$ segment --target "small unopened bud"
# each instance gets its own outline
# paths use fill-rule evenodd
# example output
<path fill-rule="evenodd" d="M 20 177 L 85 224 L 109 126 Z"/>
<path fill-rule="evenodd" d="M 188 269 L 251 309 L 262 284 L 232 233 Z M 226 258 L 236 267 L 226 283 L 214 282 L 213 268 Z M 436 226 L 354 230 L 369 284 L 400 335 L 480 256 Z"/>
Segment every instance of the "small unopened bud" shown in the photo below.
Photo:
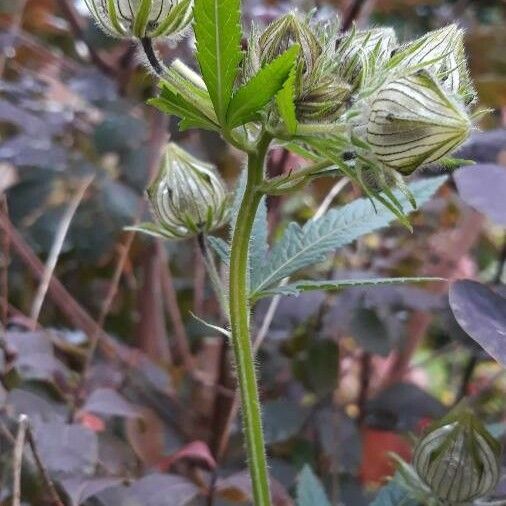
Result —
<path fill-rule="evenodd" d="M 190 24 L 192 17 L 193 0 L 84 0 L 87 6 L 100 27 L 109 35 L 120 38 L 155 38 L 165 36 L 177 36 Z"/>
<path fill-rule="evenodd" d="M 148 195 L 154 213 L 159 225 L 161 234 L 166 237 L 185 238 L 202 233 L 207 233 L 225 224 L 227 220 L 229 199 L 223 182 L 215 170 L 214 166 L 203 162 L 188 153 L 176 145 L 171 143 L 166 150 L 158 177 L 148 189 Z"/>
<path fill-rule="evenodd" d="M 460 105 L 446 92 L 441 87 L 435 79 L 425 71 L 388 82 L 380 88 L 372 102 L 367 125 L 367 141 L 377 160 L 387 167 L 404 174 L 409 174 L 421 166 L 433 163 L 443 158 L 453 151 L 468 137 L 471 126 L 469 117 Z"/>
<path fill-rule="evenodd" d="M 495 488 L 500 476 L 500 446 L 473 415 L 469 413 L 461 413 L 448 423 L 439 427 L 432 431 L 421 440 L 415 449 L 414 458 L 414 467 L 419 477 L 429 488 L 432 494 L 446 504 L 462 504 L 487 495 Z"/>
<path fill-rule="evenodd" d="M 444 89 L 456 95 L 466 106 L 476 100 L 476 92 L 472 84 L 467 65 L 464 46 L 464 31 L 453 24 L 448 26 L 428 33 L 422 37 L 401 47 L 397 52 L 392 60 L 394 66 L 417 69 L 423 68 L 428 70 L 438 78 Z"/>
<path fill-rule="evenodd" d="M 368 72 L 372 73 L 376 71 L 378 66 L 382 66 L 389 59 L 396 44 L 396 36 L 393 28 L 375 28 L 370 30 L 360 31 L 353 30 L 343 35 L 338 41 L 338 45 L 335 57 L 337 64 L 337 70 L 340 77 L 355 88 L 360 84 Z"/>
<path fill-rule="evenodd" d="M 299 44 L 301 49 L 299 58 L 302 64 L 304 73 L 311 73 L 322 52 L 322 48 L 319 41 L 308 22 L 295 13 L 290 13 L 278 19 L 269 25 L 259 38 L 258 45 L 258 49 L 260 53 L 260 59 L 262 63 L 269 63 L 284 52 L 290 47 L 295 44 Z"/>
<path fill-rule="evenodd" d="M 351 86 L 338 78 L 331 76 L 320 77 L 319 83 L 313 87 L 308 87 L 307 91 L 301 93 L 301 96 L 297 98 L 296 103 L 297 114 L 299 119 L 303 121 L 318 122 L 325 121 L 330 122 L 337 118 L 342 110 L 344 104 L 351 94 Z"/>

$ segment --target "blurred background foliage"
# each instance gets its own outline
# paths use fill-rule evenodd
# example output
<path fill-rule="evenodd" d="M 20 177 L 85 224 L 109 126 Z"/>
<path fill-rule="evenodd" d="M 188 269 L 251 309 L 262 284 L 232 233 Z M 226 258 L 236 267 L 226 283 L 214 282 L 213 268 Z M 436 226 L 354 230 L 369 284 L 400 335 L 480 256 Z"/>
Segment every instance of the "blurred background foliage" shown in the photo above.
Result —
<path fill-rule="evenodd" d="M 241 157 L 210 132 L 178 132 L 176 119 L 164 117 L 143 102 L 157 92 L 154 79 L 139 65 L 141 58 L 132 42 L 111 40 L 100 33 L 87 16 L 84 2 L 67 0 L 0 0 L 0 150 L 2 341 L 0 400 L 0 504 L 10 504 L 12 489 L 11 439 L 19 413 L 28 413 L 38 449 L 66 504 L 138 505 L 230 504 L 249 501 L 250 495 L 239 428 L 233 409 L 234 381 L 226 340 L 194 320 L 189 311 L 220 324 L 219 309 L 206 280 L 202 259 L 194 242 L 160 243 L 123 231 L 123 227 L 148 216 L 143 191 L 156 171 L 160 151 L 169 136 L 197 156 L 217 164 L 232 189 L 241 165 Z M 324 484 L 333 504 L 367 505 L 393 470 L 388 451 L 410 459 L 413 436 L 466 395 L 501 437 L 506 431 L 506 379 L 501 368 L 460 328 L 449 309 L 446 285 L 433 287 L 394 287 L 348 290 L 335 296 L 315 293 L 260 303 L 254 313 L 255 328 L 266 335 L 258 360 L 276 504 L 289 506 L 297 472 L 308 463 Z M 438 275 L 453 280 L 465 277 L 486 282 L 504 296 L 506 201 L 506 5 L 504 0 L 337 0 L 330 2 L 246 0 L 245 21 L 267 22 L 286 10 L 317 8 L 321 16 L 338 9 L 345 25 L 393 25 L 402 41 L 454 21 L 465 27 L 468 56 L 482 106 L 492 108 L 460 155 L 476 160 L 481 167 L 460 170 L 434 199 L 413 217 L 414 235 L 398 225 L 360 241 L 311 269 L 313 277 Z M 336 181 L 320 180 L 300 194 L 268 201 L 270 233 L 274 238 L 288 221 L 311 218 Z M 29 319 L 46 261 L 71 201 L 89 176 L 93 180 L 86 189 L 65 238 L 54 276 L 36 327 Z M 28 456 L 23 500 L 30 505 L 55 504 Z M 269 160 L 269 173 L 277 175 L 297 167 L 302 161 L 278 149 Z M 158 46 L 166 60 L 178 57 L 193 65 L 191 40 L 184 40 L 176 47 L 162 43 Z M 360 195 L 358 189 L 348 185 L 332 201 L 340 205 Z M 502 482 L 496 496 L 505 496 Z M 261 326 L 273 318 L 265 333 Z"/>

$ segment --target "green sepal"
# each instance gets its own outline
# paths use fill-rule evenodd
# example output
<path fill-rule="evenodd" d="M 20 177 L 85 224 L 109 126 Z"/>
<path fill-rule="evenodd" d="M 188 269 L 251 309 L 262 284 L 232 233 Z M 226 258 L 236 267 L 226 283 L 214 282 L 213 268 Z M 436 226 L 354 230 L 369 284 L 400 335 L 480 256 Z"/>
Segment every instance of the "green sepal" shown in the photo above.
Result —
<path fill-rule="evenodd" d="M 148 24 L 152 6 L 152 0 L 141 0 L 137 11 L 135 15 L 132 29 L 133 35 L 138 38 L 142 38 L 146 36 L 146 28 Z"/>
<path fill-rule="evenodd" d="M 171 33 L 175 31 L 175 30 L 181 22 L 181 18 L 185 13 L 191 6 L 193 0 L 182 0 L 172 8 L 169 14 L 159 26 L 152 35 L 153 38 L 159 37 L 167 33 Z"/>
<path fill-rule="evenodd" d="M 116 0 L 107 0 L 107 9 L 108 15 L 112 25 L 117 32 L 123 34 L 125 34 L 125 30 L 119 22 L 116 10 L 115 1 Z"/>
<path fill-rule="evenodd" d="M 171 240 L 180 239 L 179 236 L 172 233 L 167 229 L 161 227 L 153 223 L 147 222 L 134 226 L 124 227 L 124 230 L 129 231 L 141 232 L 152 237 L 166 239 Z"/>

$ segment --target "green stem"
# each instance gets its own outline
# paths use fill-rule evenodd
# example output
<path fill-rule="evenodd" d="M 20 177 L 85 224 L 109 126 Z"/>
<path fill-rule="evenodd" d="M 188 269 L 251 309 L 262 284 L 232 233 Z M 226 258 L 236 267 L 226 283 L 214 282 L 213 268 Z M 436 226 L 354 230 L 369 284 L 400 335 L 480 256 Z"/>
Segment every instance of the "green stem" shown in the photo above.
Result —
<path fill-rule="evenodd" d="M 270 179 L 266 181 L 261 185 L 260 190 L 266 194 L 281 194 L 290 192 L 300 184 L 305 184 L 305 179 L 336 164 L 330 160 L 322 160 L 302 169 L 300 169 L 291 174 L 278 176 Z"/>
<path fill-rule="evenodd" d="M 230 263 L 230 283 L 229 298 L 232 339 L 242 404 L 243 429 L 247 447 L 254 502 L 255 506 L 270 506 L 271 502 L 259 398 L 249 324 L 250 314 L 248 286 L 248 260 L 249 246 L 253 223 L 262 195 L 258 188 L 263 181 L 265 156 L 271 140 L 270 136 L 264 135 L 260 140 L 256 150 L 248 155 L 248 177 L 246 187 L 239 210 L 233 236 Z"/>

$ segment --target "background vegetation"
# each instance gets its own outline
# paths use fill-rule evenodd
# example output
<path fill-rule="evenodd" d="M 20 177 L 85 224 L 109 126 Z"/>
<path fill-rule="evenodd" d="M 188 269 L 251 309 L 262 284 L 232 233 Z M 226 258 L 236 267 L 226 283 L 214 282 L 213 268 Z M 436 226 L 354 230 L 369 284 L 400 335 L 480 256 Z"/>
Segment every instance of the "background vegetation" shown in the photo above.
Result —
<path fill-rule="evenodd" d="M 231 505 L 251 500 L 237 413 L 233 368 L 226 339 L 200 324 L 190 312 L 220 324 L 220 309 L 206 280 L 202 258 L 194 242 L 161 243 L 122 229 L 148 215 L 143 191 L 157 169 L 160 152 L 169 136 L 198 157 L 214 162 L 233 188 L 241 158 L 212 133 L 177 130 L 177 124 L 143 103 L 155 93 L 154 82 L 141 66 L 134 44 L 103 37 L 87 16 L 83 4 L 69 0 L 0 0 L 0 322 L 0 504 L 12 504 L 15 471 L 22 460 L 23 503 L 35 506 L 50 504 L 121 506 Z M 413 217 L 414 235 L 399 225 L 347 247 L 311 272 L 317 278 L 380 276 L 439 276 L 450 279 L 452 310 L 448 298 L 449 284 L 350 289 L 337 295 L 316 293 L 260 302 L 254 316 L 256 335 L 264 342 L 258 359 L 267 439 L 276 505 L 291 505 L 298 486 L 300 506 L 315 504 L 322 484 L 334 505 L 399 504 L 398 489 L 379 489 L 394 470 L 388 451 L 410 460 L 413 438 L 465 396 L 498 438 L 505 434 L 506 346 L 492 346 L 506 331 L 505 244 L 506 210 L 506 9 L 503 1 L 344 0 L 318 5 L 322 14 L 338 8 L 345 25 L 393 25 L 406 40 L 456 20 L 467 29 L 467 48 L 481 104 L 494 109 L 458 156 L 475 160 L 481 166 L 460 169 L 431 202 Z M 346 203 L 360 193 L 357 187 L 324 181 L 288 198 L 271 198 L 267 204 L 271 238 L 291 219 L 309 219 L 325 205 Z M 266 22 L 294 7 L 311 8 L 308 2 L 263 2 L 251 0 L 244 3 L 247 18 Z M 24 460 L 13 451 L 21 413 L 29 415 L 28 441 L 41 462 L 26 449 Z M 271 176 L 297 168 L 297 158 L 279 149 L 268 161 Z M 191 63 L 192 41 L 187 39 L 177 46 L 158 46 L 167 60 L 178 57 Z M 506 496 L 504 480 L 496 491 L 497 498 Z"/>

